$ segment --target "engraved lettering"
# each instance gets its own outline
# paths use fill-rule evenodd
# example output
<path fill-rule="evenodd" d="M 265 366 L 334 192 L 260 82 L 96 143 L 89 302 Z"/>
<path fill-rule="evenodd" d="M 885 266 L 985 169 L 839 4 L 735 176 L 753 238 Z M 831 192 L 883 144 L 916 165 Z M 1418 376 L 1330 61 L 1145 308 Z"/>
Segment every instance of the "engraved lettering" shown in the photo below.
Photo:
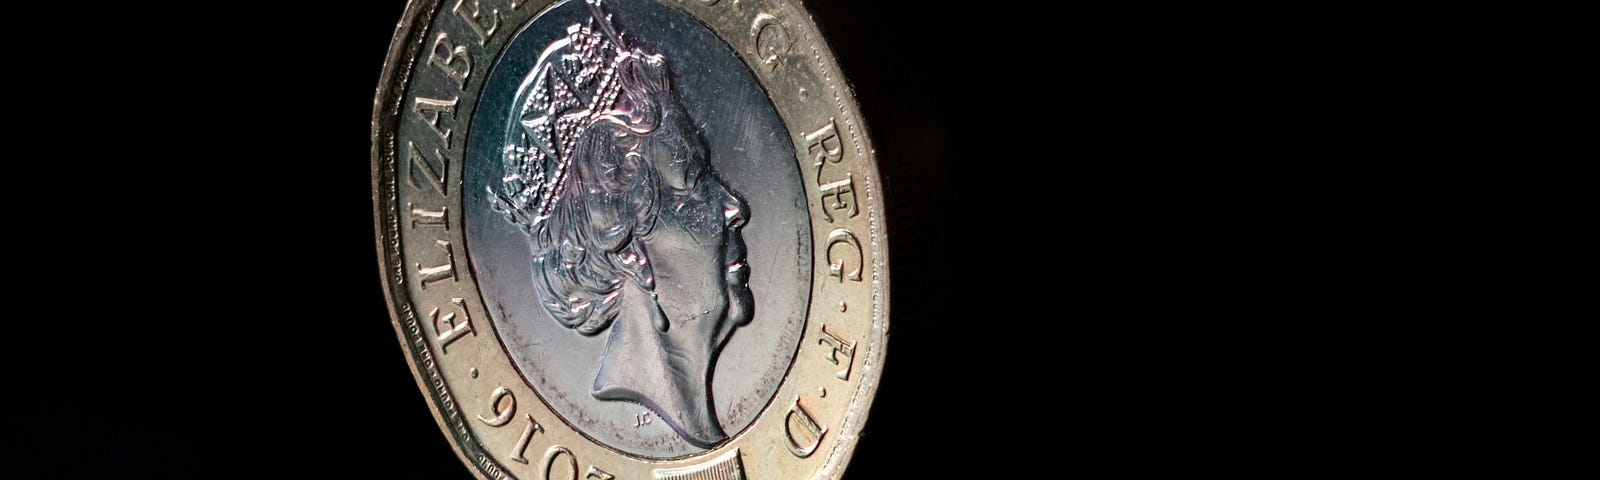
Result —
<path fill-rule="evenodd" d="M 635 428 L 641 427 L 653 423 L 654 413 L 647 410 L 643 412 L 635 415 Z"/>
<path fill-rule="evenodd" d="M 763 64 L 768 66 L 772 71 L 776 71 L 781 65 L 780 56 L 788 53 L 792 47 L 792 40 L 787 30 L 777 17 L 766 13 L 756 15 L 751 28 L 751 34 L 755 41 L 756 52 Z"/>
<path fill-rule="evenodd" d="M 843 155 L 842 142 L 838 137 L 834 121 L 830 118 L 828 122 L 820 129 L 805 136 L 805 140 L 807 147 L 807 153 L 812 156 L 819 175 L 819 183 L 821 170 L 826 163 L 836 164 L 842 161 Z"/>
<path fill-rule="evenodd" d="M 454 80 L 458 88 L 463 88 L 471 70 L 471 57 L 464 46 L 455 46 L 446 33 L 439 33 L 436 37 L 430 52 L 428 60 L 429 65 L 437 68 L 448 77 Z"/>
<path fill-rule="evenodd" d="M 458 0 L 452 11 L 465 21 L 478 38 L 479 45 L 485 45 L 489 37 L 494 34 L 499 25 L 499 14 L 498 9 L 490 9 L 489 14 L 484 17 L 479 0 L 468 0 Z M 465 9 L 462 7 L 470 7 Z"/>
<path fill-rule="evenodd" d="M 520 463 L 528 464 L 529 460 L 524 457 L 525 452 L 531 439 L 535 433 L 542 433 L 544 429 L 530 414 L 526 414 L 525 417 L 528 423 L 512 450 L 510 460 Z M 546 478 L 548 478 L 548 468 L 547 470 Z"/>
<path fill-rule="evenodd" d="M 436 168 L 433 162 L 426 159 L 413 142 L 407 142 L 410 153 L 409 158 L 411 174 L 407 176 L 407 183 L 413 188 L 419 188 L 417 178 L 418 174 L 442 196 L 447 196 L 447 189 L 446 182 L 448 178 L 449 160 L 438 149 L 434 149 L 434 154 L 438 159 L 440 167 Z"/>
<path fill-rule="evenodd" d="M 830 210 L 847 212 L 847 217 L 852 218 L 860 214 L 852 174 L 846 173 L 843 179 L 826 183 L 822 180 L 824 167 L 829 164 L 839 164 L 843 159 L 843 144 L 837 133 L 835 122 L 830 118 L 828 122 L 816 131 L 806 134 L 804 138 L 807 152 L 811 157 L 817 172 L 817 181 L 820 192 L 821 214 L 827 222 L 835 222 Z"/>
<path fill-rule="evenodd" d="M 711 460 L 697 464 L 679 467 L 653 470 L 651 476 L 653 480 L 745 480 L 739 448 L 735 448 Z"/>
<path fill-rule="evenodd" d="M 831 223 L 835 219 L 829 214 L 829 210 L 846 211 L 848 219 L 859 215 L 852 175 L 847 173 L 843 180 L 820 185 L 820 199 L 822 206 L 821 212 L 824 219 Z"/>
<path fill-rule="evenodd" d="M 545 452 L 543 463 L 543 479 L 548 480 L 552 478 L 551 473 L 557 458 L 564 455 L 567 459 L 567 469 L 570 473 L 570 476 L 562 476 L 566 478 L 578 479 L 578 469 L 576 457 L 570 450 L 565 447 L 558 445 L 553 445 Z"/>
<path fill-rule="evenodd" d="M 614 480 L 615 476 L 604 471 L 595 466 L 590 465 L 585 475 L 585 479 L 610 480 Z"/>
<path fill-rule="evenodd" d="M 825 260 L 828 264 L 829 275 L 836 277 L 842 282 L 847 279 L 858 282 L 862 281 L 862 273 L 861 269 L 864 261 L 863 254 L 858 238 L 851 232 L 842 228 L 838 228 L 829 233 L 825 249 Z M 842 259 L 835 260 L 834 254 L 835 246 L 843 244 L 855 251 L 853 264 Z M 846 266 L 854 265 L 851 270 L 846 271 Z"/>
<path fill-rule="evenodd" d="M 506 480 L 511 477 L 507 476 L 506 472 L 501 469 L 499 465 L 491 461 L 488 456 L 481 453 L 477 455 L 477 465 L 481 468 L 488 477 L 497 480 Z"/>
<path fill-rule="evenodd" d="M 453 129 L 449 127 L 441 127 L 439 123 L 442 116 L 448 116 L 451 124 L 455 123 L 455 111 L 459 98 L 453 97 L 447 100 L 434 99 L 418 97 L 414 102 L 414 110 L 423 117 L 424 121 L 441 139 L 446 149 L 450 149 L 450 139 Z"/>
<path fill-rule="evenodd" d="M 808 457 L 815 452 L 827 432 L 827 428 L 820 426 L 813 416 L 805 408 L 800 402 L 800 398 L 796 396 L 785 417 L 784 426 L 788 447 L 792 454 L 800 458 Z M 802 430 L 805 437 L 809 437 L 809 442 L 804 438 L 797 438 L 795 429 L 796 425 Z"/>
<path fill-rule="evenodd" d="M 444 264 L 430 267 L 425 267 L 420 263 L 414 264 L 418 272 L 420 287 L 425 290 L 429 284 L 448 279 L 454 281 L 456 277 L 453 249 L 450 242 L 443 240 L 435 240 L 437 246 L 446 251 L 446 260 Z"/>
<path fill-rule="evenodd" d="M 411 214 L 411 224 L 412 228 L 416 228 L 420 225 L 427 226 L 441 226 L 447 230 L 449 229 L 448 218 L 448 207 L 442 207 L 437 211 L 431 211 L 420 208 L 409 202 L 407 206 Z"/>
<path fill-rule="evenodd" d="M 495 389 L 491 392 L 489 404 L 490 413 L 495 416 L 487 418 L 481 415 L 477 416 L 478 420 L 492 427 L 499 427 L 509 423 L 516 410 L 516 399 L 513 393 L 507 388 L 502 386 Z M 501 408 L 502 403 L 507 405 Z"/>
<path fill-rule="evenodd" d="M 430 313 L 430 317 L 433 321 L 435 329 L 438 333 L 437 340 L 443 353 L 448 354 L 448 346 L 461 338 L 466 334 L 475 335 L 470 316 L 463 298 L 451 298 L 450 300 L 460 311 L 462 320 L 457 322 L 455 312 L 449 312 L 440 317 L 440 308 L 434 308 Z"/>
<path fill-rule="evenodd" d="M 825 323 L 821 327 L 822 338 L 819 339 L 819 344 L 827 345 L 831 348 L 824 354 L 827 360 L 836 365 L 841 363 L 839 357 L 842 353 L 845 358 L 843 362 L 843 369 L 836 372 L 836 377 L 842 380 L 848 380 L 853 360 L 856 342 L 852 341 L 847 341 L 828 331 Z"/>

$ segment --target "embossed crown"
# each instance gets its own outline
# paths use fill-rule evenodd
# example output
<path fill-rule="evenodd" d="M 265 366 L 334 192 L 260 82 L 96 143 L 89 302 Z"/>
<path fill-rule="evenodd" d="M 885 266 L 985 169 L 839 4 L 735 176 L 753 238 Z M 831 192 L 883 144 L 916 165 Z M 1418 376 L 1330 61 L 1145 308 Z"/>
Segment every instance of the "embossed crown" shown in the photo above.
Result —
<path fill-rule="evenodd" d="M 530 232 L 547 218 L 566 180 L 574 149 L 587 128 L 595 122 L 612 114 L 622 90 L 623 65 L 630 60 L 660 61 L 659 57 L 645 58 L 637 51 L 631 51 L 598 0 L 584 0 L 592 15 L 588 21 L 569 26 L 567 36 L 550 43 L 518 90 L 516 117 L 521 128 L 511 127 L 507 133 L 503 151 L 504 171 L 502 192 L 489 191 L 492 205 L 513 223 Z"/>

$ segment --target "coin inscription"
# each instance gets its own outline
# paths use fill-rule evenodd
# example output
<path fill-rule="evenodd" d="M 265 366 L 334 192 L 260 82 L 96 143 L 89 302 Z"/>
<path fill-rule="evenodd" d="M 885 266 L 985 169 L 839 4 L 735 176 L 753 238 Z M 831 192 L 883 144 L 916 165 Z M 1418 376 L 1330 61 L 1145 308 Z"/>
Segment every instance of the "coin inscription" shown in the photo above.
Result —
<path fill-rule="evenodd" d="M 423 120 L 438 136 L 443 145 L 448 149 L 454 129 L 452 124 L 454 120 L 455 108 L 460 100 L 454 96 L 448 99 L 434 99 L 419 97 L 414 100 L 414 110 L 421 116 Z"/>
<path fill-rule="evenodd" d="M 788 31 L 776 16 L 767 13 L 757 14 L 751 26 L 750 33 L 754 40 L 754 46 L 763 64 L 767 66 L 771 71 L 777 71 L 781 65 L 779 61 L 781 55 L 788 54 L 791 47 Z"/>
<path fill-rule="evenodd" d="M 850 457 L 881 373 L 888 324 L 886 255 L 874 162 L 854 101 L 804 10 L 790 0 L 412 0 L 396 33 L 374 107 L 373 185 L 381 264 L 396 329 L 425 398 L 465 465 L 480 478 L 676 478 L 837 477 Z"/>

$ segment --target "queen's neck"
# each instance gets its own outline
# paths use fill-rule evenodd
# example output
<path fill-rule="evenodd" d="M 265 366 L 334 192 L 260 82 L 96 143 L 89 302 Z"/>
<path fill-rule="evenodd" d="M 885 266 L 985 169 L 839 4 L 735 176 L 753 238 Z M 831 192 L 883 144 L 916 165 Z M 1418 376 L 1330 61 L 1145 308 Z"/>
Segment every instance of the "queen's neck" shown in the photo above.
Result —
<path fill-rule="evenodd" d="M 665 325 L 664 315 L 648 293 L 629 282 L 624 288 L 622 309 L 612 325 L 593 388 L 592 394 L 596 399 L 635 402 L 651 409 L 688 442 L 700 447 L 708 447 L 726 439 L 726 434 L 716 419 L 710 396 L 710 351 L 704 344 L 706 339 L 677 338 L 670 334 L 687 332 L 660 331 L 654 325 Z"/>

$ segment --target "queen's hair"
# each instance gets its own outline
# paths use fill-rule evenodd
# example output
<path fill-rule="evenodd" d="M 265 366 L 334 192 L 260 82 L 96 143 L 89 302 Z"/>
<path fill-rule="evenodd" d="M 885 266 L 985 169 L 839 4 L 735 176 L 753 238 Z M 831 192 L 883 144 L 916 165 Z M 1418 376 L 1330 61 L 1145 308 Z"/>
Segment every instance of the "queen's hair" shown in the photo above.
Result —
<path fill-rule="evenodd" d="M 661 187 L 658 171 L 641 151 L 642 141 L 660 125 L 666 101 L 673 103 L 670 72 L 663 56 L 626 47 L 604 21 L 594 20 L 587 26 L 574 26 L 566 42 L 558 42 L 543 54 L 519 93 L 519 127 L 508 133 L 502 191 L 489 190 L 492 205 L 529 236 L 534 258 L 532 276 L 541 304 L 559 323 L 587 336 L 604 331 L 616 318 L 626 279 L 653 293 L 654 279 L 648 254 L 637 238 L 653 229 Z"/>

